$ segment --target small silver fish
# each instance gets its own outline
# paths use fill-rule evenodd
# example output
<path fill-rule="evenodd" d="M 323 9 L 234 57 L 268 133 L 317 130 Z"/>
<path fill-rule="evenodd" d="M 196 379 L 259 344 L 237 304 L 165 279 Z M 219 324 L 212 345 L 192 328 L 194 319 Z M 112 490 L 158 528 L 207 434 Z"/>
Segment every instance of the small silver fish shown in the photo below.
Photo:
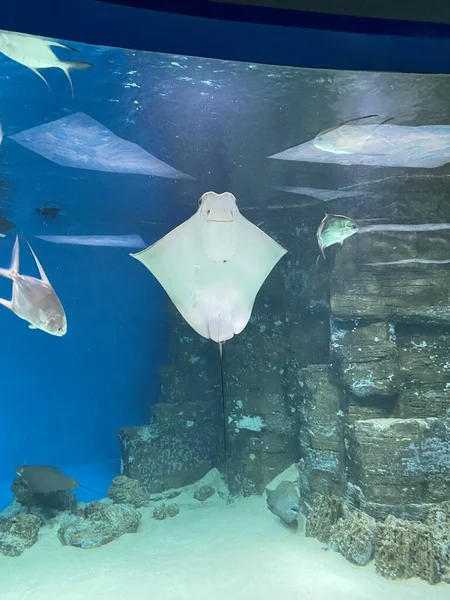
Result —
<path fill-rule="evenodd" d="M 318 245 L 323 256 L 325 259 L 324 249 L 336 243 L 342 244 L 344 240 L 358 232 L 358 227 L 354 221 L 346 216 L 330 214 L 326 214 L 319 226 L 317 233 Z"/>
<path fill-rule="evenodd" d="M 365 119 L 376 118 L 380 119 L 379 115 L 369 115 L 348 120 L 338 125 L 334 126 L 319 133 L 313 140 L 313 144 L 317 149 L 334 154 L 351 154 L 364 152 L 363 148 L 365 143 L 373 137 L 375 131 L 379 126 L 387 123 L 393 119 L 393 117 L 374 123 L 364 124 Z"/>
<path fill-rule="evenodd" d="M 267 506 L 272 513 L 282 519 L 285 523 L 290 525 L 297 521 L 300 510 L 299 504 L 300 500 L 298 492 L 294 484 L 288 481 L 283 481 L 273 490 L 267 491 L 267 499 L 266 497 Z"/>
<path fill-rule="evenodd" d="M 74 97 L 73 85 L 70 73 L 70 69 L 83 69 L 93 67 L 91 63 L 77 61 L 67 62 L 62 61 L 55 55 L 51 49 L 52 46 L 62 48 L 74 52 L 78 52 L 77 50 L 53 40 L 31 35 L 20 33 L 0 30 L 0 52 L 9 58 L 20 64 L 24 65 L 41 78 L 46 84 L 51 89 L 47 81 L 38 69 L 59 68 L 64 72 L 71 86 L 72 98 Z"/>
<path fill-rule="evenodd" d="M 19 239 L 17 235 L 12 253 L 11 265 L 9 269 L 0 268 L 0 276 L 12 279 L 13 283 L 12 297 L 11 302 L 0 297 L 0 304 L 6 307 L 19 317 L 29 323 L 29 329 L 39 329 L 54 336 L 64 336 L 67 331 L 67 319 L 62 305 L 48 279 L 42 266 L 30 245 L 28 244 L 33 256 L 40 274 L 40 279 L 19 274 Z"/>

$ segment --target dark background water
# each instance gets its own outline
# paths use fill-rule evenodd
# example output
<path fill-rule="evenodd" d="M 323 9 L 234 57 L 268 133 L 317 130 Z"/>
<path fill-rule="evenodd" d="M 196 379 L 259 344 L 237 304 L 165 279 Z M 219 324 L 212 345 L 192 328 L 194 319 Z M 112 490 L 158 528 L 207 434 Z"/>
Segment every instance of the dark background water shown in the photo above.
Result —
<path fill-rule="evenodd" d="M 0 215 L 16 223 L 21 234 L 31 242 L 67 311 L 69 331 L 61 340 L 27 328 L 27 324 L 2 308 L 0 315 L 3 339 L 0 354 L 3 374 L 0 449 L 0 475 L 5 493 L 19 463 L 42 463 L 70 469 L 84 484 L 103 489 L 108 479 L 119 471 L 117 428 L 148 422 L 150 405 L 159 399 L 158 366 L 167 360 L 167 324 L 165 318 L 165 294 L 147 270 L 127 255 L 132 250 L 55 245 L 33 238 L 37 235 L 139 235 L 150 245 L 195 212 L 200 195 L 208 190 L 233 192 L 245 217 L 277 210 L 290 212 L 292 225 L 312 237 L 325 211 L 343 213 L 358 219 L 423 222 L 423 215 L 408 213 L 408 196 L 420 190 L 441 207 L 442 219 L 448 214 L 447 179 L 431 179 L 429 170 L 414 169 L 412 174 L 425 176 L 410 180 L 412 170 L 278 161 L 266 157 L 311 139 L 321 130 L 355 116 L 377 113 L 395 117 L 398 125 L 450 124 L 448 105 L 450 80 L 445 76 L 343 72 L 279 67 L 76 45 L 93 69 L 73 73 L 75 99 L 71 100 L 69 84 L 60 70 L 45 71 L 53 93 L 29 70 L 0 55 L 0 115 L 5 137 L 0 149 L 1 167 Z M 8 136 L 78 111 L 86 113 L 123 138 L 134 142 L 194 179 L 175 180 L 129 174 L 105 173 L 59 166 L 15 143 Z M 306 196 L 278 191 L 276 186 L 298 186 L 336 189 L 363 183 L 363 195 L 326 204 Z M 0 266 L 8 266 L 15 232 L 0 241 Z M 61 209 L 55 219 L 44 218 L 35 208 L 54 205 Z M 22 252 L 21 272 L 36 274 L 29 253 Z M 0 295 L 10 299 L 11 282 L 1 279 Z M 445 167 L 433 170 L 433 175 L 446 175 Z"/>

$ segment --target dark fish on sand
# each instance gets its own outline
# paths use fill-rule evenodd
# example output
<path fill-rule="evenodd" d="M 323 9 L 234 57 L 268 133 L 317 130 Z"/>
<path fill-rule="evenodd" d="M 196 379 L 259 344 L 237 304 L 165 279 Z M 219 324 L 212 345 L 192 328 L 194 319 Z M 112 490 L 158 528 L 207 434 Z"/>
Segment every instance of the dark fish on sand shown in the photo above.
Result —
<path fill-rule="evenodd" d="M 75 489 L 80 487 L 76 479 L 70 477 L 55 467 L 39 465 L 23 465 L 15 470 L 25 483 L 30 494 L 38 494 L 55 492 L 65 490 Z"/>
<path fill-rule="evenodd" d="M 300 509 L 299 504 L 300 500 L 298 492 L 294 484 L 288 481 L 282 481 L 275 489 L 268 491 L 266 500 L 269 510 L 275 515 L 282 519 L 285 523 L 290 525 L 297 521 Z"/>
<path fill-rule="evenodd" d="M 317 231 L 317 237 L 320 250 L 325 259 L 324 249 L 336 243 L 342 244 L 344 240 L 358 232 L 358 227 L 353 220 L 345 216 L 340 215 L 326 214 Z"/>
<path fill-rule="evenodd" d="M 29 323 L 29 329 L 39 329 L 55 336 L 63 336 L 67 331 L 67 322 L 65 313 L 60 301 L 49 281 L 42 266 L 30 245 L 28 244 L 37 266 L 40 275 L 40 279 L 29 276 L 21 275 L 19 271 L 19 239 L 17 235 L 12 254 L 10 269 L 0 268 L 0 275 L 13 280 L 12 300 L 0 299 L 0 304 L 11 310 L 15 314 Z"/>

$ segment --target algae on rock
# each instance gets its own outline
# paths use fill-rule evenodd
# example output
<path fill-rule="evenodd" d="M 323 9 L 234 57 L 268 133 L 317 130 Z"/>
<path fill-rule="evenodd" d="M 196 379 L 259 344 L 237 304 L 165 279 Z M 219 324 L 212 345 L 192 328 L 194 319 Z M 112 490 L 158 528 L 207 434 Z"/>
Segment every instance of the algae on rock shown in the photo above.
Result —
<path fill-rule="evenodd" d="M 341 500 L 337 497 L 333 495 L 325 495 L 315 494 L 313 500 L 312 506 L 306 520 L 306 536 L 315 538 L 324 543 L 328 543 L 330 538 L 333 526 L 343 517 L 343 505 Z"/>
<path fill-rule="evenodd" d="M 374 553 L 374 536 L 376 525 L 375 519 L 369 516 L 360 510 L 350 511 L 346 508 L 344 518 L 338 520 L 332 528 L 329 541 L 330 547 L 334 550 L 339 552 L 348 560 L 354 564 L 361 566 L 368 564 L 372 560 Z"/>

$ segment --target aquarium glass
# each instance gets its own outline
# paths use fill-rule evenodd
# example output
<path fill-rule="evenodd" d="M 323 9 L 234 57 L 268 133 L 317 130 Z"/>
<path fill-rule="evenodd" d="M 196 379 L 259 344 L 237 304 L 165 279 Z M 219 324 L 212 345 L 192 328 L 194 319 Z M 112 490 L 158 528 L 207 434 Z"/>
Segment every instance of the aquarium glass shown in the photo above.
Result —
<path fill-rule="evenodd" d="M 340 71 L 252 64 L 89 45 L 0 31 L 0 305 L 2 396 L 0 418 L 0 599 L 5 600 L 130 600 L 375 599 L 449 598 L 450 562 L 450 76 Z"/>

